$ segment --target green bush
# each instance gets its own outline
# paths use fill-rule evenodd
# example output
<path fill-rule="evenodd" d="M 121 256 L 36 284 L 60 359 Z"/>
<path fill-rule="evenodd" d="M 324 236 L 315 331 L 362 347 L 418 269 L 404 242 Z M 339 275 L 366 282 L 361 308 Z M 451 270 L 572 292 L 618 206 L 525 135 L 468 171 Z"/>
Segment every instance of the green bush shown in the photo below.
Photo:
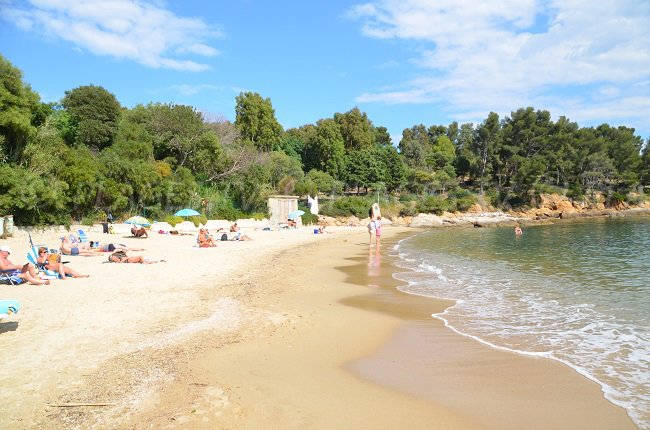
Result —
<path fill-rule="evenodd" d="M 89 227 L 93 226 L 95 219 L 95 217 L 92 213 L 91 215 L 87 215 L 82 218 L 81 223 L 82 225 L 89 226 Z"/>
<path fill-rule="evenodd" d="M 371 200 L 365 198 L 354 196 L 349 197 L 343 197 L 336 200 L 330 205 L 328 204 L 321 206 L 321 213 L 335 217 L 342 217 L 354 215 L 359 218 L 364 218 L 368 216 L 368 211 L 372 204 Z"/>
<path fill-rule="evenodd" d="M 184 221 L 184 218 L 179 216 L 171 215 L 169 215 L 164 218 L 164 222 L 166 222 L 172 226 L 172 227 L 181 222 Z"/>
<path fill-rule="evenodd" d="M 584 190 L 580 184 L 574 184 L 567 190 L 566 195 L 566 197 L 577 200 L 582 199 L 585 195 Z"/>
<path fill-rule="evenodd" d="M 449 200 L 437 195 L 431 195 L 427 196 L 418 202 L 417 207 L 417 211 L 421 213 L 431 213 L 439 215 L 446 211 L 454 210 L 456 208 L 449 204 L 451 203 Z"/>
<path fill-rule="evenodd" d="M 318 215 L 315 215 L 309 212 L 304 212 L 306 213 L 301 216 L 302 224 L 304 225 L 308 225 L 317 224 L 319 220 L 319 219 Z"/>
<path fill-rule="evenodd" d="M 190 219 L 194 224 L 197 227 L 201 224 L 205 225 L 206 224 L 208 219 L 206 218 L 208 217 L 203 214 L 200 214 L 202 215 L 190 217 Z"/>
<path fill-rule="evenodd" d="M 477 202 L 477 198 L 470 191 L 459 188 L 457 188 L 449 192 L 448 197 L 450 201 L 450 206 L 457 211 L 461 211 L 462 212 L 466 211 L 470 208 Z"/>
<path fill-rule="evenodd" d="M 418 212 L 417 209 L 417 203 L 415 202 L 408 202 L 410 203 L 404 205 L 400 210 L 399 215 L 403 217 L 408 216 L 417 216 Z"/>
<path fill-rule="evenodd" d="M 260 212 L 255 212 L 251 214 L 250 213 L 250 217 L 257 221 L 259 221 L 269 218 L 269 214 Z"/>
<path fill-rule="evenodd" d="M 643 198 L 641 195 L 634 193 L 635 194 L 631 193 L 627 195 L 626 200 L 630 205 L 638 205 L 642 203 L 643 202 Z"/>

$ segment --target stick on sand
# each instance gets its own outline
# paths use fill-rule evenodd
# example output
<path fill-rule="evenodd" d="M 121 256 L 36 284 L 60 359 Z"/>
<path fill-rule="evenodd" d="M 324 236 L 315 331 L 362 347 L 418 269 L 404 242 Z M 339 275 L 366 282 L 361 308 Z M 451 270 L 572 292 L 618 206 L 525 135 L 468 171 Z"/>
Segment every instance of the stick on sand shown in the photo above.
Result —
<path fill-rule="evenodd" d="M 74 403 L 54 404 L 48 403 L 47 406 L 54 407 L 70 407 L 97 406 L 113 406 L 117 404 L 115 403 Z"/>

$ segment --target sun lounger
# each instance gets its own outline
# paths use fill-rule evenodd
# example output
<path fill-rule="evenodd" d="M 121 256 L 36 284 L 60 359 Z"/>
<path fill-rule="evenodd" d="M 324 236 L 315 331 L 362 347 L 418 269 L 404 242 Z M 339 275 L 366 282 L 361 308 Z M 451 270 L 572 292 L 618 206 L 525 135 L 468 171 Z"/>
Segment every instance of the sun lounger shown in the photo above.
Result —
<path fill-rule="evenodd" d="M 88 242 L 89 241 L 88 237 L 86 233 L 83 229 L 78 229 L 78 231 L 79 241 L 82 243 Z"/>

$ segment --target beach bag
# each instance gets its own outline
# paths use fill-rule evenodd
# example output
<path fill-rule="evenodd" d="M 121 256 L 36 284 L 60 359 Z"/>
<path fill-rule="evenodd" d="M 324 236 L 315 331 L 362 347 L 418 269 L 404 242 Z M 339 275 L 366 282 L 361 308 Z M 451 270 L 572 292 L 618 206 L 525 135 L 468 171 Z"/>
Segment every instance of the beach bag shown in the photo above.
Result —
<path fill-rule="evenodd" d="M 224 233 L 224 235 L 223 233 L 220 240 L 223 241 L 228 241 L 228 237 L 227 234 Z"/>

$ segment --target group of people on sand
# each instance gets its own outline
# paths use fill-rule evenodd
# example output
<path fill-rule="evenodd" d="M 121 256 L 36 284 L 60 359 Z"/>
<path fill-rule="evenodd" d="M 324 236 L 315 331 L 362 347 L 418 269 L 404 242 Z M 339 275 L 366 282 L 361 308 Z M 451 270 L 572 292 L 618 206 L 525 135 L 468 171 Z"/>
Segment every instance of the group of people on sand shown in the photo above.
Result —
<path fill-rule="evenodd" d="M 61 280 L 65 280 L 67 276 L 75 278 L 85 278 L 90 275 L 82 274 L 61 262 L 60 258 L 60 254 L 54 254 L 46 247 L 38 247 L 37 252 L 36 264 L 29 262 L 19 265 L 13 263 L 9 258 L 12 253 L 11 247 L 6 246 L 0 246 L 0 270 L 5 271 L 14 271 L 8 274 L 12 277 L 35 285 L 50 285 L 50 280 L 41 278 L 38 273 L 41 268 L 59 274 Z"/>
<path fill-rule="evenodd" d="M 200 228 L 199 233 L 197 238 L 197 242 L 199 247 L 216 247 L 217 245 L 214 239 L 206 228 Z M 239 241 L 249 241 L 253 239 L 251 237 L 243 233 L 243 232 L 236 222 L 229 227 L 229 232 L 234 234 L 230 240 Z M 223 228 L 217 229 L 217 233 L 224 230 Z M 227 239 L 227 233 L 225 233 Z M 221 240 L 227 240 L 226 238 Z"/>
<path fill-rule="evenodd" d="M 48 280 L 40 279 L 37 274 L 35 265 L 28 262 L 22 265 L 15 264 L 8 258 L 12 253 L 12 249 L 8 246 L 0 246 L 0 270 L 5 271 L 13 279 L 19 280 L 19 282 L 25 281 L 35 285 L 49 285 L 50 281 Z"/>
<path fill-rule="evenodd" d="M 77 278 L 85 278 L 90 276 L 79 272 L 61 261 L 61 256 L 98 256 L 111 253 L 108 257 L 108 262 L 151 264 L 165 260 L 149 260 L 140 255 L 130 256 L 125 253 L 129 251 L 141 251 L 145 249 L 129 247 L 124 244 L 109 243 L 101 245 L 97 241 L 83 242 L 75 240 L 73 235 L 61 237 L 60 253 L 41 245 L 35 250 L 37 254 L 35 263 L 29 262 L 22 264 L 14 264 L 9 257 L 13 253 L 9 246 L 0 246 L 0 269 L 8 275 L 18 283 L 25 282 L 36 285 L 50 285 L 50 279 L 44 279 L 39 274 L 40 270 L 56 274 L 60 280 L 64 280 L 68 277 Z"/>

